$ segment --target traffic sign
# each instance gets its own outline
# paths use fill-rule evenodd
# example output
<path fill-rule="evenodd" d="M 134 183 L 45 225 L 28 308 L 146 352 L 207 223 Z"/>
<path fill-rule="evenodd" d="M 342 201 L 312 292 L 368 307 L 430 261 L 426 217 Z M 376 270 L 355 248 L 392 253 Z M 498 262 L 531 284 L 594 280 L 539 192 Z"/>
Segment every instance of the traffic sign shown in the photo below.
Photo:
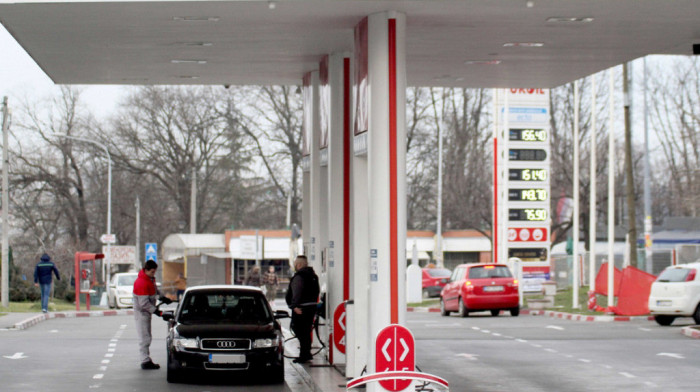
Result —
<path fill-rule="evenodd" d="M 100 241 L 104 244 L 114 244 L 117 242 L 116 235 L 114 234 L 104 234 L 100 237 Z"/>
<path fill-rule="evenodd" d="M 333 318 L 334 322 L 333 327 L 333 338 L 335 346 L 341 354 L 345 354 L 346 350 L 346 316 L 345 303 L 341 302 L 335 309 Z"/>
<path fill-rule="evenodd" d="M 145 260 L 152 260 L 156 262 L 158 261 L 157 254 L 157 243 L 146 243 L 145 246 Z"/>
<path fill-rule="evenodd" d="M 379 332 L 376 339 L 376 347 L 375 351 L 376 359 L 376 363 L 375 367 L 377 373 L 397 371 L 413 371 L 415 368 L 415 347 L 413 335 L 407 328 L 397 324 L 393 324 L 386 327 Z M 379 381 L 380 385 L 386 390 L 394 392 L 401 391 L 407 388 L 411 385 L 412 381 L 408 379 L 395 379 Z"/>

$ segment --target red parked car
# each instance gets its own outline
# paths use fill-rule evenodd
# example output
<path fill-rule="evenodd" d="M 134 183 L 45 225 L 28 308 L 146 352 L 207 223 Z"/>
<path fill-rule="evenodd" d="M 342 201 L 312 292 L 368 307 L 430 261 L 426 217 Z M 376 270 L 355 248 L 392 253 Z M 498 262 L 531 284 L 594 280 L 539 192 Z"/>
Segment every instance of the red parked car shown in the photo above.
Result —
<path fill-rule="evenodd" d="M 496 264 L 463 264 L 456 267 L 449 282 L 442 290 L 440 296 L 440 307 L 442 316 L 447 316 L 452 312 L 456 312 L 462 317 L 467 317 L 469 312 L 489 310 L 493 316 L 497 316 L 501 310 L 509 310 L 512 316 L 519 316 L 519 305 L 518 282 L 513 276 L 506 265 Z"/>
<path fill-rule="evenodd" d="M 422 290 L 424 298 L 431 297 L 438 297 L 442 289 L 448 282 L 452 273 L 450 270 L 442 268 L 422 268 Z"/>

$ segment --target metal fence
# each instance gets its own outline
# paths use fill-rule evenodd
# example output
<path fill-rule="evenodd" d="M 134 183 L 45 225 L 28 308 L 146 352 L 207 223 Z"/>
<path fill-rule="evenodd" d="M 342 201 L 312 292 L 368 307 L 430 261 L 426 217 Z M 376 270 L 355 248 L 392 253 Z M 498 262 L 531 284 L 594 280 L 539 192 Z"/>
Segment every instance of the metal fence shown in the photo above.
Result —
<path fill-rule="evenodd" d="M 677 245 L 671 249 L 655 250 L 652 256 L 651 260 L 647 261 L 645 250 L 638 250 L 638 268 L 653 275 L 658 275 L 668 266 L 676 264 L 683 264 L 700 261 L 700 245 L 694 244 Z M 572 287 L 573 277 L 573 256 L 569 255 L 553 255 L 551 263 L 552 267 L 551 275 L 551 279 L 555 281 L 558 289 L 564 289 Z M 578 266 L 581 278 L 581 285 L 586 286 L 590 286 L 589 270 L 590 264 L 589 257 L 589 251 L 584 254 L 579 255 L 579 261 Z M 602 264 L 607 262 L 608 254 L 596 254 L 595 263 L 595 271 L 599 271 Z M 614 258 L 615 267 L 622 270 L 625 266 L 624 254 L 616 254 Z"/>

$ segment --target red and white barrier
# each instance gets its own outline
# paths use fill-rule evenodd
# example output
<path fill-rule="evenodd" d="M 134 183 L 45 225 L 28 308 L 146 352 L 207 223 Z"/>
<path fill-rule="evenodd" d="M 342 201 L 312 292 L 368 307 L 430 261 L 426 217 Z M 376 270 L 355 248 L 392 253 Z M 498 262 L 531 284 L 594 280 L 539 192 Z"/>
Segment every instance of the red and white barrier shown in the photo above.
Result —
<path fill-rule="evenodd" d="M 366 375 L 348 381 L 346 385 L 346 390 L 347 390 L 367 384 L 371 382 L 388 381 L 400 379 L 404 380 L 407 379 L 425 382 L 433 384 L 442 390 L 449 391 L 449 385 L 447 381 L 439 377 L 425 373 L 410 371 L 390 371 L 386 372 L 383 372 Z"/>

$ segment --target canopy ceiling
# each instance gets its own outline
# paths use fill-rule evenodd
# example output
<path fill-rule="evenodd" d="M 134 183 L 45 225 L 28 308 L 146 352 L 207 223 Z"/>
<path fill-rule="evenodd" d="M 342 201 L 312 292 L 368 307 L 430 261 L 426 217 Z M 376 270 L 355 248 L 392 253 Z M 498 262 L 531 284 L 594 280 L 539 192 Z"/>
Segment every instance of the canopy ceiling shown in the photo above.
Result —
<path fill-rule="evenodd" d="M 403 11 L 407 16 L 406 56 L 408 84 L 419 86 L 509 87 L 554 87 L 647 54 L 692 54 L 692 43 L 700 43 L 700 3 L 696 0 L 481 0 L 428 0 L 394 1 L 344 0 L 158 1 L 96 2 L 22 1 L 14 2 L 0 0 L 0 21 L 55 83 L 66 84 L 299 84 L 304 73 L 315 69 L 323 54 L 352 50 L 353 26 L 366 15 L 387 10 Z M 553 17 L 593 18 L 590 22 L 551 21 Z M 504 43 L 542 43 L 536 47 L 508 46 Z M 501 64 L 469 64 L 470 61 L 493 61 Z"/>

